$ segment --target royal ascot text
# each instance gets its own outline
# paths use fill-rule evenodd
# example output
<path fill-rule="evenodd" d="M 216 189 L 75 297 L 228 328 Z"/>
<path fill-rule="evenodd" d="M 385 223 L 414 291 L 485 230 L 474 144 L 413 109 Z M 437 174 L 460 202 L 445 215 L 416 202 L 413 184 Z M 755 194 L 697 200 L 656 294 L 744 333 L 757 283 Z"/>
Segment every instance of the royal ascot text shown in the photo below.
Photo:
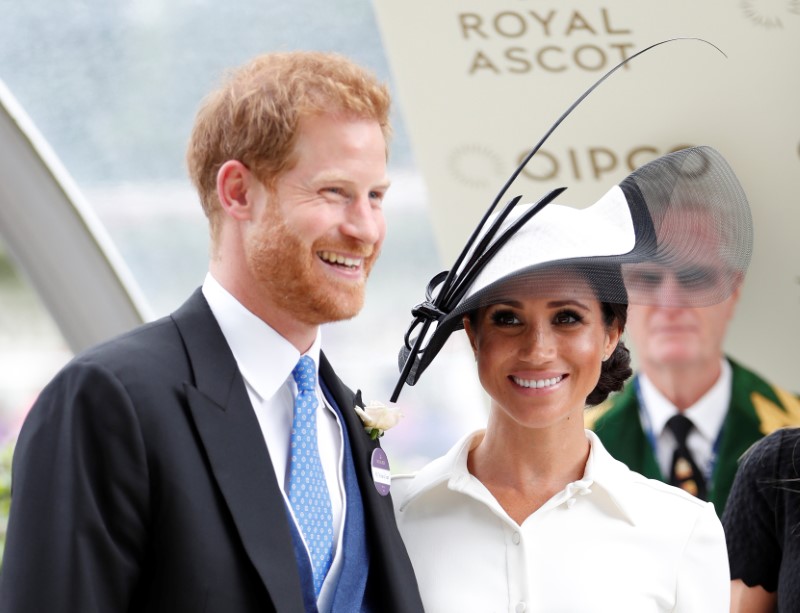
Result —
<path fill-rule="evenodd" d="M 468 60 L 467 73 L 473 76 L 488 74 L 525 74 L 539 70 L 550 73 L 559 73 L 574 69 L 592 72 L 605 71 L 634 54 L 634 43 L 626 39 L 633 30 L 614 24 L 608 9 L 600 8 L 585 11 L 552 9 L 548 11 L 502 11 L 486 15 L 475 12 L 464 12 L 457 15 L 460 34 L 470 45 L 471 55 Z M 497 40 L 514 44 L 497 47 Z"/>

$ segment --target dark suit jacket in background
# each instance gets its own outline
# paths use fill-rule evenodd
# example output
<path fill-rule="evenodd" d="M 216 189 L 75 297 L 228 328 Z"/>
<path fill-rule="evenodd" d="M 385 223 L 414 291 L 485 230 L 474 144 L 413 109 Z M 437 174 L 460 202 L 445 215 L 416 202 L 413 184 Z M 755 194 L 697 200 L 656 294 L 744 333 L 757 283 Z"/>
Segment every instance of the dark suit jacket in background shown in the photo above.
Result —
<path fill-rule="evenodd" d="M 170 613 L 303 612 L 300 583 L 284 501 L 255 413 L 233 356 L 200 289 L 177 312 L 76 356 L 44 390 L 22 427 L 13 462 L 12 501 L 8 535 L 0 581 L 0 611 L 7 613 L 88 613 L 157 612 Z M 412 568 L 395 524 L 391 500 L 377 494 L 370 471 L 371 454 L 379 443 L 370 439 L 353 409 L 355 396 L 337 377 L 322 354 L 319 374 L 342 413 L 363 501 L 367 543 L 371 560 L 364 599 L 379 611 L 416 612 L 423 610 Z"/>
<path fill-rule="evenodd" d="M 730 405 L 723 423 L 716 459 L 709 487 L 709 501 L 714 503 L 717 514 L 721 517 L 731 488 L 741 455 L 756 441 L 780 427 L 800 425 L 800 402 L 797 397 L 767 382 L 757 375 L 728 358 L 732 368 L 732 391 Z M 651 445 L 642 427 L 639 414 L 640 408 L 634 383 L 630 381 L 620 393 L 587 412 L 585 422 L 587 427 L 593 429 L 612 456 L 626 464 L 629 468 L 650 478 L 667 481 L 661 472 Z"/>

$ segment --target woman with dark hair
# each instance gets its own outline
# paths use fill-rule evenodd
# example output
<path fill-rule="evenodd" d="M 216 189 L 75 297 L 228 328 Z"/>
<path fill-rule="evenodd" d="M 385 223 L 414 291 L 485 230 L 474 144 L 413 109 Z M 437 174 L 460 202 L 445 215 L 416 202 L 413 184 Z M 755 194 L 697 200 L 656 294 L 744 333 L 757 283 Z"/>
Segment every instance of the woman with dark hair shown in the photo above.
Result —
<path fill-rule="evenodd" d="M 450 451 L 415 474 L 392 479 L 397 522 L 413 563 L 426 612 L 545 611 L 728 613 L 729 575 L 724 533 L 713 507 L 677 488 L 643 477 L 612 458 L 583 421 L 584 410 L 620 388 L 631 373 L 629 353 L 622 342 L 629 302 L 645 299 L 676 306 L 722 300 L 735 287 L 724 280 L 742 277 L 713 274 L 722 267 L 718 253 L 704 247 L 699 225 L 735 226 L 724 253 L 737 253 L 735 266 L 743 271 L 749 261 L 752 236 L 746 199 L 736 189 L 732 201 L 709 197 L 701 215 L 680 206 L 686 195 L 707 189 L 717 197 L 725 182 L 739 186 L 723 158 L 707 147 L 670 154 L 636 171 L 592 206 L 581 210 L 559 205 L 546 206 L 529 218 L 513 207 L 490 219 L 482 238 L 478 233 L 456 265 L 458 273 L 435 277 L 439 292 L 414 310 L 419 336 L 401 351 L 402 382 L 415 384 L 451 332 L 463 326 L 475 356 L 479 378 L 491 401 L 486 428 L 463 437 Z M 698 276 L 691 290 L 668 280 L 657 293 L 647 286 L 655 265 L 667 274 L 693 270 Z M 689 172 L 701 162 L 710 166 L 702 174 Z M 426 321 L 437 326 L 428 336 Z"/>
<path fill-rule="evenodd" d="M 797 576 L 800 571 L 800 428 L 782 428 L 761 439 L 748 450 L 741 460 L 722 519 L 728 543 L 732 583 L 731 613 L 795 613 L 800 610 L 800 583 Z"/>

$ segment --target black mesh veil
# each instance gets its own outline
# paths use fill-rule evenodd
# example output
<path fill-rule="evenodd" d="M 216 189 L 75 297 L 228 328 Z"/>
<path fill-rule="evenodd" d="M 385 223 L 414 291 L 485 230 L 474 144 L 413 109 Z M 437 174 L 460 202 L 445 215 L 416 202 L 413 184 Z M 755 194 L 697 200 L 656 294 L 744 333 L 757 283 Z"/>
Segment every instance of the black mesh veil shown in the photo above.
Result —
<path fill-rule="evenodd" d="M 652 256 L 644 257 L 635 254 L 637 261 L 622 267 L 629 296 L 628 303 L 670 306 L 704 306 L 724 301 L 742 281 L 750 261 L 753 241 L 752 217 L 745 193 L 733 171 L 720 153 L 709 147 L 695 147 L 664 156 L 635 171 L 620 184 L 628 199 L 643 201 L 652 221 L 655 244 L 651 245 Z M 665 267 L 678 283 L 659 287 L 655 284 Z"/>
<path fill-rule="evenodd" d="M 717 151 L 709 147 L 693 147 L 665 155 L 637 169 L 595 203 L 583 209 L 552 203 L 564 190 L 554 190 L 534 206 L 518 206 L 518 197 L 499 213 L 486 217 L 453 270 L 437 275 L 428 286 L 426 301 L 411 311 L 414 317 L 398 359 L 402 374 L 391 401 L 395 401 L 404 383 L 414 384 L 454 330 L 461 328 L 463 315 L 482 307 L 523 295 L 549 296 L 577 277 L 586 282 L 570 283 L 571 295 L 582 292 L 603 302 L 671 306 L 705 306 L 724 301 L 742 281 L 751 256 L 753 238 L 752 221 L 746 196 L 731 167 Z"/>

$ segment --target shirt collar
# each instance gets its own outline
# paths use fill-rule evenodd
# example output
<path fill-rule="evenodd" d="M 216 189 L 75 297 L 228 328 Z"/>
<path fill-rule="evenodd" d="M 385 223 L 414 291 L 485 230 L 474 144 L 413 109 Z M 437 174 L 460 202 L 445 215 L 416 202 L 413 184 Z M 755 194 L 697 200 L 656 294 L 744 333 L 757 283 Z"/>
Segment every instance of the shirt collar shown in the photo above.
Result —
<path fill-rule="evenodd" d="M 594 488 L 599 488 L 607 495 L 613 507 L 623 519 L 635 524 L 635 509 L 633 497 L 636 493 L 631 490 L 631 471 L 622 463 L 613 458 L 605 449 L 599 439 L 593 432 L 586 430 L 586 436 L 590 443 L 590 451 L 582 479 L 568 484 L 562 492 L 554 497 L 555 502 L 568 504 L 578 495 L 591 497 Z M 428 464 L 416 474 L 403 499 L 398 502 L 401 512 L 416 498 L 439 487 L 445 487 L 468 494 L 475 480 L 468 470 L 467 463 L 469 452 L 476 447 L 482 438 L 484 431 L 480 430 L 469 434 L 460 439 L 446 454 Z M 474 496 L 484 501 L 484 496 Z"/>
<path fill-rule="evenodd" d="M 468 454 L 482 439 L 484 430 L 480 430 L 468 434 L 461 438 L 445 455 L 433 460 L 416 473 L 412 482 L 403 500 L 398 504 L 401 511 L 416 497 L 442 484 L 447 484 L 452 489 L 471 478 L 467 465 Z"/>
<path fill-rule="evenodd" d="M 301 355 L 293 345 L 265 322 L 246 308 L 215 279 L 209 271 L 206 276 L 201 290 L 213 313 L 232 352 L 243 377 L 259 397 L 264 400 L 272 397 L 289 378 Z M 318 368 L 322 333 L 318 331 L 315 341 L 305 355 L 311 356 Z"/>
<path fill-rule="evenodd" d="M 685 410 L 684 415 L 690 419 L 698 431 L 705 439 L 713 444 L 723 424 L 731 400 L 732 370 L 727 360 L 721 359 L 721 365 L 720 376 L 711 388 L 694 404 Z M 655 386 L 645 374 L 641 373 L 638 377 L 642 401 L 647 412 L 653 434 L 656 438 L 660 437 L 669 418 L 676 414 L 678 410 Z"/>
<path fill-rule="evenodd" d="M 591 447 L 590 455 L 586 467 L 583 480 L 588 482 L 603 490 L 621 516 L 632 524 L 636 525 L 636 518 L 635 507 L 636 495 L 631 486 L 631 474 L 635 474 L 624 464 L 612 457 L 610 453 L 605 449 L 597 435 L 592 431 L 586 429 L 586 435 L 589 440 Z"/>

